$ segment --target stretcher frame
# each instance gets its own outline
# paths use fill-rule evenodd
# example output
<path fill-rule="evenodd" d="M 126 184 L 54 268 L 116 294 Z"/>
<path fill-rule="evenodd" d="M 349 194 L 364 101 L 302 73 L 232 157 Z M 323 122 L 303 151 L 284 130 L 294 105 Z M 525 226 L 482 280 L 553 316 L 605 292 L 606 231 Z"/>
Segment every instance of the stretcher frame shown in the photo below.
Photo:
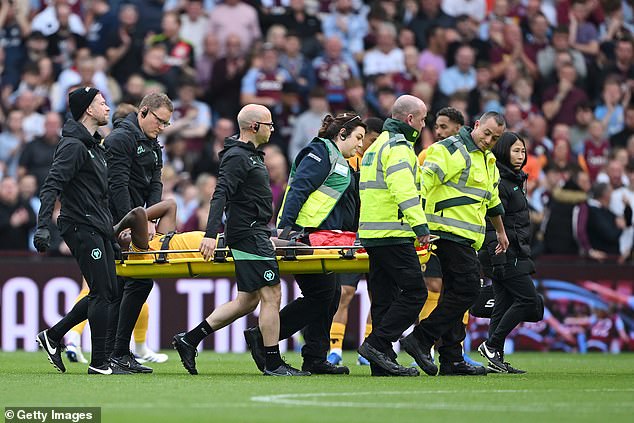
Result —
<path fill-rule="evenodd" d="M 234 261 L 230 254 L 230 248 L 216 248 L 212 261 L 206 261 L 202 258 L 178 258 L 170 259 L 168 254 L 185 253 L 199 253 L 199 250 L 164 250 L 136 252 L 132 251 L 123 252 L 123 258 L 116 261 L 116 267 L 117 275 L 125 277 L 159 279 L 163 278 L 202 277 L 231 277 L 235 275 Z M 369 260 L 367 252 L 358 252 L 363 246 L 286 246 L 275 248 L 285 253 L 276 257 L 280 270 L 280 274 L 352 273 L 369 273 Z M 433 244 L 429 244 L 426 248 L 417 249 L 417 253 L 421 266 L 428 261 Z M 133 260 L 128 256 L 139 255 L 154 255 L 156 259 Z M 309 250 L 323 251 L 323 254 L 316 254 L 302 255 Z M 435 236 L 432 241 L 439 239 Z"/>

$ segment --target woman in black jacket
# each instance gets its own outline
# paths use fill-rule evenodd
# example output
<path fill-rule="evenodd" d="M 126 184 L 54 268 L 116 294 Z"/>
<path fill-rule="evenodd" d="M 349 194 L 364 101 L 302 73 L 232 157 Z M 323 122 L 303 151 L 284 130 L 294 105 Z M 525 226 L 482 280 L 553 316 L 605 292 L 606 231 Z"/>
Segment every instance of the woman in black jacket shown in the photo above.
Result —
<path fill-rule="evenodd" d="M 514 132 L 505 132 L 492 151 L 496 157 L 501 179 L 499 187 L 499 195 L 505 210 L 503 221 L 509 241 L 509 247 L 505 253 L 495 254 L 497 242 L 495 228 L 488 222 L 485 242 L 479 255 L 484 268 L 485 275 L 492 278 L 495 297 L 495 304 L 491 318 L 488 339 L 479 346 L 478 350 L 488 361 L 488 370 L 500 373 L 526 373 L 514 368 L 504 361 L 504 342 L 509 333 L 521 322 L 527 320 L 534 320 L 539 304 L 537 292 L 530 276 L 534 271 L 534 264 L 531 258 L 529 208 L 525 193 L 525 183 L 528 176 L 521 170 L 526 163 L 526 150 L 524 141 Z"/>

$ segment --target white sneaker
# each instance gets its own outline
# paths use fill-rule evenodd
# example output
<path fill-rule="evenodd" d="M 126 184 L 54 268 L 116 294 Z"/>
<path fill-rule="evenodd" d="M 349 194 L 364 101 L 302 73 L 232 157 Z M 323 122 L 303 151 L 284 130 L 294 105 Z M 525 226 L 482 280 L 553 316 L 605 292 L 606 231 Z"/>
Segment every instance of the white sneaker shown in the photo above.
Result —
<path fill-rule="evenodd" d="M 88 363 L 88 361 L 84 356 L 81 350 L 81 348 L 73 344 L 69 344 L 67 345 L 66 346 L 66 354 L 69 361 L 74 362 L 84 363 L 84 364 Z"/>
<path fill-rule="evenodd" d="M 150 362 L 157 363 L 162 363 L 166 362 L 169 358 L 167 354 L 153 352 L 152 350 L 147 349 L 145 355 L 141 356 L 136 354 L 134 355 L 136 360 L 140 363 Z"/>

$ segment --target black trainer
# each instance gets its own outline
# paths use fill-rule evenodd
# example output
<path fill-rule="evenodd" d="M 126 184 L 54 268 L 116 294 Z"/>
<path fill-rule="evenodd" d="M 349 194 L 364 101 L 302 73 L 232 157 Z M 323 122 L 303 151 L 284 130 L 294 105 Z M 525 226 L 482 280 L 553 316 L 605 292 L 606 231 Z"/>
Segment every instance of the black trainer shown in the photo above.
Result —
<path fill-rule="evenodd" d="M 37 334 L 36 340 L 40 347 L 46 352 L 48 360 L 53 366 L 57 371 L 64 373 L 66 370 L 61 357 L 61 353 L 65 346 L 60 342 L 56 342 L 50 339 L 47 335 L 47 329 Z"/>
<path fill-rule="evenodd" d="M 504 362 L 505 365 L 507 370 L 507 373 L 512 374 L 523 374 L 528 373 L 524 370 L 512 367 L 509 362 Z"/>
<path fill-rule="evenodd" d="M 196 367 L 195 358 L 197 355 L 197 349 L 193 346 L 188 343 L 184 340 L 185 332 L 181 332 L 174 336 L 172 344 L 177 351 L 181 359 L 181 361 L 184 367 L 190 374 L 194 375 L 198 374 Z"/>
<path fill-rule="evenodd" d="M 110 363 L 104 364 L 101 366 L 94 367 L 89 365 L 87 373 L 93 375 L 125 375 L 132 374 L 132 372 L 121 367 L 117 364 L 111 361 Z"/>
<path fill-rule="evenodd" d="M 122 368 L 131 373 L 152 373 L 153 369 L 149 367 L 143 365 L 138 362 L 131 353 L 125 355 L 116 357 L 111 357 L 111 362 L 117 366 Z"/>
<path fill-rule="evenodd" d="M 498 350 L 487 345 L 485 340 L 478 348 L 478 351 L 484 358 L 488 360 L 488 366 L 493 372 L 502 373 L 506 373 L 508 372 L 501 355 Z"/>
<path fill-rule="evenodd" d="M 266 356 L 264 347 L 263 340 L 260 329 L 256 325 L 256 327 L 246 329 L 243 333 L 247 345 L 251 353 L 251 355 L 258 369 L 262 372 L 265 370 Z"/>
<path fill-rule="evenodd" d="M 465 362 L 464 360 L 459 362 L 449 363 L 445 363 L 441 362 L 439 374 L 445 376 L 487 376 L 487 368 L 480 366 L 474 366 Z"/>
<path fill-rule="evenodd" d="M 400 344 L 407 353 L 414 358 L 416 362 L 427 375 L 434 376 L 438 373 L 438 368 L 433 361 L 429 350 L 425 352 L 417 340 L 412 333 L 404 338 L 400 339 Z"/>
<path fill-rule="evenodd" d="M 358 353 L 365 358 L 371 363 L 382 369 L 391 376 L 420 376 L 418 369 L 411 367 L 404 367 L 395 362 L 386 354 L 378 350 L 372 346 L 365 340 L 358 349 Z"/>
<path fill-rule="evenodd" d="M 339 375 L 344 374 L 346 375 L 351 374 L 349 368 L 345 366 L 336 366 L 329 362 L 325 360 L 322 361 L 304 362 L 302 366 L 302 370 L 309 372 L 312 374 L 322 374 Z"/>
<path fill-rule="evenodd" d="M 310 372 L 301 370 L 294 368 L 286 363 L 284 363 L 272 371 L 265 368 L 263 372 L 264 376 L 310 376 L 311 374 Z"/>

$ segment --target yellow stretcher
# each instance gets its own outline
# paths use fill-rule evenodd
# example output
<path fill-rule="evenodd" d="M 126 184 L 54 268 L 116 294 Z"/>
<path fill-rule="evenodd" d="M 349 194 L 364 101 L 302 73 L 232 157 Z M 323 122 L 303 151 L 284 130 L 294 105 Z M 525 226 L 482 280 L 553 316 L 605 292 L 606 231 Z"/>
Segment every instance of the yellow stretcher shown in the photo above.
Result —
<path fill-rule="evenodd" d="M 216 250 L 216 257 L 211 261 L 206 261 L 202 258 L 181 258 L 169 259 L 169 253 L 191 253 L 196 250 L 170 250 L 143 252 L 142 254 L 152 254 L 156 256 L 155 260 L 150 259 L 138 260 L 127 258 L 117 261 L 116 265 L 117 275 L 126 277 L 159 279 L 164 278 L 195 277 L 230 277 L 235 275 L 233 258 L 217 253 L 228 252 L 226 248 Z M 354 252 L 362 247 L 356 246 L 329 246 L 325 247 L 304 247 L 313 250 L 314 254 L 306 255 L 294 254 L 303 247 L 279 247 L 278 250 L 286 250 L 284 256 L 277 256 L 278 263 L 281 274 L 345 273 L 367 273 L 369 269 L 369 262 L 367 252 Z M 422 265 L 428 261 L 430 253 L 428 249 L 417 250 L 419 261 Z M 126 257 L 137 253 L 131 252 L 125 252 Z"/>

